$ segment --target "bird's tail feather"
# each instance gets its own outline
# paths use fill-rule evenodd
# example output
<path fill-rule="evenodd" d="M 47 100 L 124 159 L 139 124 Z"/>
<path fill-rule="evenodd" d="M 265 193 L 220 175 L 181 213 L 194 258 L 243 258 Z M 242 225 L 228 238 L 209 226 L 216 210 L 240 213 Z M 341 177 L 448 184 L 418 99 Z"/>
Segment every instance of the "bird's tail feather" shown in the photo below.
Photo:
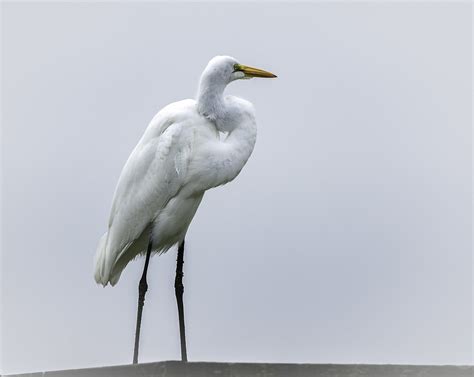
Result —
<path fill-rule="evenodd" d="M 94 277 L 96 282 L 101 285 L 106 286 L 109 280 L 109 271 L 106 271 L 106 256 L 107 232 L 101 238 L 98 245 L 94 259 L 94 270 L 95 268 Z"/>
<path fill-rule="evenodd" d="M 105 287 L 109 282 L 112 286 L 116 285 L 120 278 L 122 271 L 131 260 L 141 255 L 145 255 L 149 239 L 150 230 L 148 226 L 138 238 L 124 246 L 119 253 L 112 252 L 108 238 L 108 233 L 105 233 L 101 238 L 98 245 L 94 260 L 94 267 L 95 271 L 94 276 L 97 283 L 102 285 Z M 159 252 L 161 250 L 152 250 L 155 252 Z"/>

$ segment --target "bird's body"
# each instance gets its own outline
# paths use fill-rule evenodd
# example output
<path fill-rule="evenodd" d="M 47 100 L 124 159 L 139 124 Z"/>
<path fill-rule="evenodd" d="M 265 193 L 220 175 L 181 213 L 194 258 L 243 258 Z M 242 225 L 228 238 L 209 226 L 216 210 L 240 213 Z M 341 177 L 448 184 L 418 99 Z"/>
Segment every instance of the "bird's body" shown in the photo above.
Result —
<path fill-rule="evenodd" d="M 157 113 L 149 125 L 123 168 L 115 193 L 109 223 L 109 231 L 102 236 L 96 255 L 95 280 L 105 286 L 108 282 L 115 285 L 127 263 L 138 255 L 145 254 L 150 235 L 153 241 L 153 252 L 164 252 L 182 240 L 206 190 L 226 183 L 234 179 L 244 166 L 251 154 L 256 140 L 256 126 L 254 109 L 250 102 L 231 96 L 227 96 L 223 99 L 231 110 L 226 121 L 221 121 L 221 130 L 215 121 L 198 112 L 198 101 L 189 99 L 170 104 Z"/>
<path fill-rule="evenodd" d="M 163 253 L 178 243 L 178 253 L 175 286 L 179 319 L 182 361 L 187 361 L 184 318 L 183 287 L 184 240 L 187 230 L 200 204 L 206 190 L 225 184 L 237 176 L 251 155 L 255 144 L 257 132 L 254 107 L 250 102 L 234 96 L 224 96 L 225 87 L 234 80 L 255 77 L 277 77 L 269 72 L 239 64 L 235 59 L 227 56 L 217 56 L 210 61 L 201 76 L 196 100 L 184 100 L 170 104 L 156 114 L 124 166 L 115 191 L 107 232 L 101 238 L 95 256 L 95 281 L 105 286 L 117 284 L 123 270 L 132 259 L 139 255 L 145 255 L 145 265 L 139 285 L 139 293 L 133 362 L 137 364 L 141 321 L 145 295 L 148 287 L 146 278 L 150 257 L 154 253 Z"/>

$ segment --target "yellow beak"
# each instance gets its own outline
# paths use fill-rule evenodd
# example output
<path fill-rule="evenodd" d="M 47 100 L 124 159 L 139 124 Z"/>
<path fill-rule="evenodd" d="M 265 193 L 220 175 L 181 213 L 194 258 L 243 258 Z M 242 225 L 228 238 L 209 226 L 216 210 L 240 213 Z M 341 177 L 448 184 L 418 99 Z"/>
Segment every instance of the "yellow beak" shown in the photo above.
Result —
<path fill-rule="evenodd" d="M 272 78 L 276 78 L 277 76 L 270 72 L 260 69 L 252 67 L 239 64 L 236 64 L 235 69 L 237 71 L 241 71 L 248 77 Z"/>

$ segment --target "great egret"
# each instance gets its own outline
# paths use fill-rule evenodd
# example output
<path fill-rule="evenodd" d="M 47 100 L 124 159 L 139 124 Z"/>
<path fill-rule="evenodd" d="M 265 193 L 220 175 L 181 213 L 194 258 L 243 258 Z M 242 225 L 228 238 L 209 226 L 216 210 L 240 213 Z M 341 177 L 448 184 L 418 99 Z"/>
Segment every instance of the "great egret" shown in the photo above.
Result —
<path fill-rule="evenodd" d="M 151 253 L 164 253 L 177 243 L 178 249 L 175 288 L 178 310 L 182 360 L 187 361 L 183 299 L 184 287 L 182 283 L 185 235 L 206 190 L 230 182 L 238 175 L 253 151 L 257 132 L 254 108 L 250 102 L 234 96 L 224 96 L 225 87 L 234 80 L 257 77 L 272 78 L 277 76 L 269 72 L 240 64 L 234 58 L 227 56 L 216 56 L 208 63 L 201 76 L 196 100 L 188 99 L 170 104 L 157 113 L 128 159 L 121 173 L 115 192 L 107 231 L 100 240 L 95 257 L 95 280 L 104 286 L 117 283 L 125 266 L 138 255 L 146 255 L 143 273 L 140 279 L 133 363 L 137 363 L 141 321 L 145 295 L 148 287 L 146 277 Z M 223 139 L 221 133 L 227 134 Z"/>

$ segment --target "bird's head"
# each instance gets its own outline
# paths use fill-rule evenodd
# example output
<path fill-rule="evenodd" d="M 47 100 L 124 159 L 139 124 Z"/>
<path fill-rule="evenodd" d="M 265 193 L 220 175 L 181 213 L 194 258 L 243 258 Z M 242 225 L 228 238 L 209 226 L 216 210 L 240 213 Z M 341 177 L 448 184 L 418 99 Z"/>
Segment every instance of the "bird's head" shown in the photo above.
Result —
<path fill-rule="evenodd" d="M 265 78 L 275 78 L 277 76 L 267 71 L 241 64 L 234 58 L 229 56 L 216 56 L 210 60 L 202 75 L 203 78 L 215 85 L 219 84 L 226 85 L 233 81 L 240 79 L 248 79 L 256 77 Z"/>
<path fill-rule="evenodd" d="M 223 99 L 223 93 L 227 85 L 231 82 L 240 79 L 249 79 L 254 77 L 269 78 L 275 78 L 276 75 L 266 71 L 241 64 L 235 59 L 229 56 L 216 56 L 210 60 L 203 72 L 200 79 L 197 96 L 198 109 L 199 113 L 212 120 L 223 119 L 228 112 Z"/>

